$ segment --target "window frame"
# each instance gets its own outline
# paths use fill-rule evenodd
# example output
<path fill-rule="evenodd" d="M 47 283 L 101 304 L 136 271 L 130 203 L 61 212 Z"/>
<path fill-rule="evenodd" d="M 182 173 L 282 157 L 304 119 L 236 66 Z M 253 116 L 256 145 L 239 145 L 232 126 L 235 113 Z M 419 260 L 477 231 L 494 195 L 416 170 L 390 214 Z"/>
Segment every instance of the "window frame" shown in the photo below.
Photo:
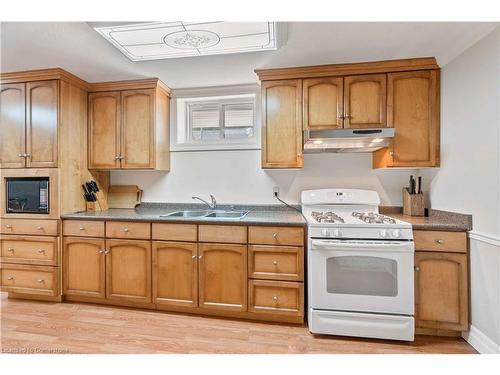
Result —
<path fill-rule="evenodd" d="M 257 85 L 238 85 L 236 86 L 223 86 L 212 88 L 180 89 L 172 91 L 171 132 L 171 137 L 170 148 L 172 152 L 193 151 L 238 150 L 257 150 L 261 149 L 261 131 L 260 100 L 260 87 Z M 221 139 L 200 141 L 191 139 L 192 123 L 190 120 L 191 112 L 188 106 L 207 105 L 213 104 L 222 107 L 226 105 L 253 103 L 253 136 L 247 139 L 241 138 L 229 139 L 221 135 Z M 224 112 L 221 107 L 219 111 L 221 133 L 224 128 Z"/>

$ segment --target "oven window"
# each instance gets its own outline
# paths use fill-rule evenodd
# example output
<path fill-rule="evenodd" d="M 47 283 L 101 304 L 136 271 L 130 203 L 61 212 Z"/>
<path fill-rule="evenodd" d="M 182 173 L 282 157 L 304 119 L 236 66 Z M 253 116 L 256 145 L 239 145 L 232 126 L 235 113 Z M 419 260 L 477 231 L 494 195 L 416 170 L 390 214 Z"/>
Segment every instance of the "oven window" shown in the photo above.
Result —
<path fill-rule="evenodd" d="M 397 262 L 393 259 L 365 256 L 340 256 L 328 258 L 326 263 L 327 285 L 327 293 L 361 295 L 384 296 L 397 296 Z"/>

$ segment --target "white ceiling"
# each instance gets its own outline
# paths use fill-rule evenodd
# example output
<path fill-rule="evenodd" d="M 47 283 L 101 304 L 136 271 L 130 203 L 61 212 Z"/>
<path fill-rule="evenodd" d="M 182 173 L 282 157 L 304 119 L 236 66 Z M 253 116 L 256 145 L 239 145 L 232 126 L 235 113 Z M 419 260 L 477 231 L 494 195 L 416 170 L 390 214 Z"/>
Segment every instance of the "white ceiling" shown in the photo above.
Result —
<path fill-rule="evenodd" d="M 194 57 L 164 60 L 132 62 L 84 22 L 66 23 L 43 22 L 1 23 L 0 67 L 2 72 L 55 67 L 61 67 L 90 82 L 148 77 L 158 77 L 172 88 L 210 86 L 257 82 L 253 69 L 260 68 L 355 62 L 414 57 L 435 56 L 442 67 L 474 43 L 500 25 L 500 23 L 459 22 L 451 23 L 380 23 L 294 22 L 288 23 L 288 35 L 286 44 L 277 51 Z"/>

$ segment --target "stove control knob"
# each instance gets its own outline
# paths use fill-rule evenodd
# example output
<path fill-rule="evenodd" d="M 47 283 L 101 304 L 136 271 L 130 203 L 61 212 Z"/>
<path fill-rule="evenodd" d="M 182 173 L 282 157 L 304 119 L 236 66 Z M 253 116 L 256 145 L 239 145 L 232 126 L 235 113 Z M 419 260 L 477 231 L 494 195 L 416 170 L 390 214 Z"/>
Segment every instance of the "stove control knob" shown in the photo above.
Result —
<path fill-rule="evenodd" d="M 329 230 L 325 229 L 321 229 L 323 230 L 321 232 L 322 236 L 329 237 L 330 235 L 330 234 Z"/>
<path fill-rule="evenodd" d="M 336 237 L 341 237 L 342 235 L 342 234 L 339 229 L 334 229 L 333 232 L 333 236 Z"/>
<path fill-rule="evenodd" d="M 396 238 L 400 236 L 400 234 L 399 230 L 395 229 L 397 230 L 393 230 L 392 232 L 392 236 Z"/>
<path fill-rule="evenodd" d="M 387 231 L 384 229 L 383 228 L 380 232 L 380 237 L 385 238 L 387 235 Z"/>

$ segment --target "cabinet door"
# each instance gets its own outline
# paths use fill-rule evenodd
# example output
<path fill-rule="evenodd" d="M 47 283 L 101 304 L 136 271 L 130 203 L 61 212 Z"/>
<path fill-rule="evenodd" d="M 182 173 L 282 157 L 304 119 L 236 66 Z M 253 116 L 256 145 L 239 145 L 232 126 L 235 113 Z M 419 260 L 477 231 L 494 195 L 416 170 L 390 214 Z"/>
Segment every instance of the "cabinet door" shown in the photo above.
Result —
<path fill-rule="evenodd" d="M 262 83 L 262 168 L 301 168 L 303 164 L 302 141 L 302 97 L 302 80 L 282 80 L 280 81 L 266 81 Z"/>
<path fill-rule="evenodd" d="M 25 131 L 26 127 L 25 114 L 25 83 L 7 84 L 1 86 L 0 91 L 0 168 L 21 168 L 25 167 L 25 159 L 23 156 L 26 150 L 25 145 Z"/>
<path fill-rule="evenodd" d="M 106 256 L 106 297 L 109 299 L 147 303 L 151 302 L 151 246 L 150 241 L 132 240 L 106 240 L 107 255 Z"/>
<path fill-rule="evenodd" d="M 168 242 L 153 242 L 152 248 L 153 266 L 153 302 L 158 304 L 179 306 L 198 307 L 198 252 L 196 243 Z"/>
<path fill-rule="evenodd" d="M 98 93 L 89 93 L 89 118 L 88 139 L 89 169 L 116 169 L 120 168 L 120 134 L 121 130 L 120 101 L 120 92 L 102 92 Z"/>
<path fill-rule="evenodd" d="M 247 245 L 221 244 L 210 244 L 200 243 L 199 248 L 199 306 L 203 308 L 223 310 L 240 311 L 247 311 Z"/>
<path fill-rule="evenodd" d="M 392 159 L 392 166 L 439 166 L 439 104 L 438 71 L 432 70 L 430 71 L 422 71 L 395 73 L 388 74 L 388 127 L 395 127 L 395 135 L 389 152 Z"/>
<path fill-rule="evenodd" d="M 303 80 L 303 124 L 304 130 L 311 129 L 342 128 L 343 124 L 343 119 L 342 115 L 343 107 L 343 81 L 342 77 L 307 79 Z"/>
<path fill-rule="evenodd" d="M 154 168 L 154 156 L 155 152 L 154 133 L 154 101 L 155 93 L 152 88 L 151 90 L 135 90 L 123 91 L 121 94 L 122 116 L 121 151 L 121 167 L 124 169 L 135 169 Z"/>
<path fill-rule="evenodd" d="M 467 254 L 416 252 L 415 257 L 415 292 L 416 304 L 415 308 L 416 322 L 416 327 L 427 328 L 464 331 L 468 329 L 468 291 L 467 268 Z"/>
<path fill-rule="evenodd" d="M 63 241 L 63 294 L 67 295 L 105 298 L 105 257 L 104 253 L 105 247 L 104 239 L 85 238 L 81 237 L 77 238 L 73 237 L 65 237 Z"/>
<path fill-rule="evenodd" d="M 51 81 L 27 82 L 26 86 L 26 112 L 27 116 L 26 131 L 26 166 L 35 168 L 52 167 L 57 167 L 58 151 L 58 81 L 55 80 Z"/>
<path fill-rule="evenodd" d="M 387 106 L 386 97 L 386 74 L 374 74 L 370 75 L 348 76 L 344 78 L 344 128 L 373 128 L 386 127 L 386 110 Z"/>

